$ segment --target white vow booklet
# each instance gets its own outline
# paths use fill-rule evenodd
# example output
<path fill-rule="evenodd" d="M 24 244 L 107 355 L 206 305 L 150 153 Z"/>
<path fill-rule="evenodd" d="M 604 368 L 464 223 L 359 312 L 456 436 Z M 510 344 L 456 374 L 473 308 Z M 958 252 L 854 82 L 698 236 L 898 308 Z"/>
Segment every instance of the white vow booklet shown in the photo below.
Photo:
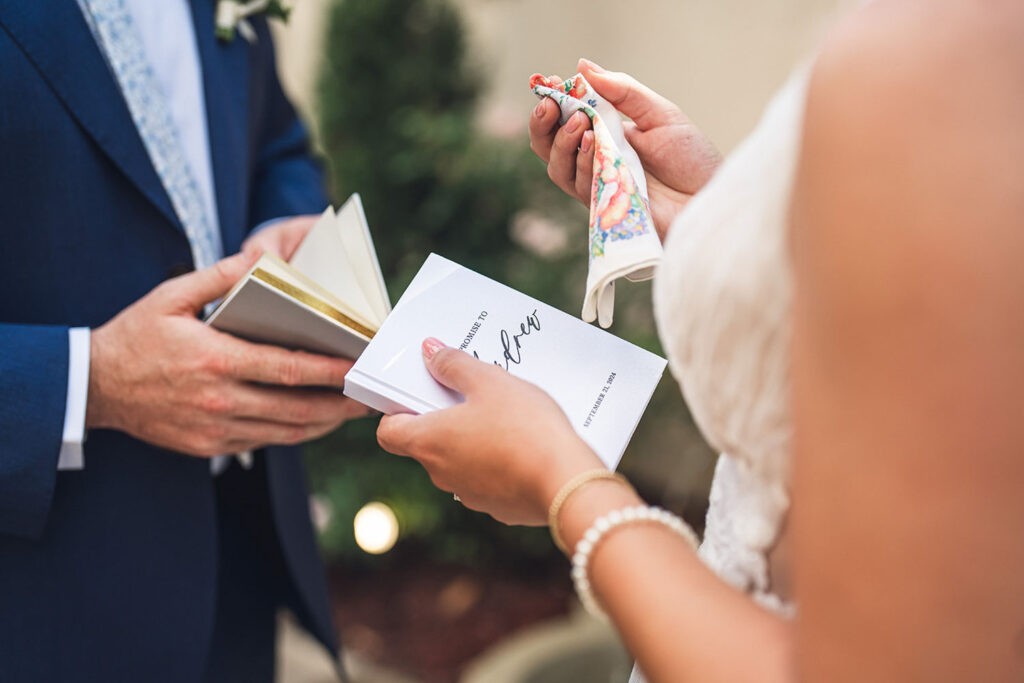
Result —
<path fill-rule="evenodd" d="M 346 377 L 344 394 L 384 413 L 423 413 L 456 405 L 463 397 L 435 381 L 425 368 L 420 349 L 423 339 L 432 336 L 543 388 L 563 409 L 577 432 L 611 469 L 616 467 L 666 366 L 666 360 L 587 323 L 432 253 Z"/>

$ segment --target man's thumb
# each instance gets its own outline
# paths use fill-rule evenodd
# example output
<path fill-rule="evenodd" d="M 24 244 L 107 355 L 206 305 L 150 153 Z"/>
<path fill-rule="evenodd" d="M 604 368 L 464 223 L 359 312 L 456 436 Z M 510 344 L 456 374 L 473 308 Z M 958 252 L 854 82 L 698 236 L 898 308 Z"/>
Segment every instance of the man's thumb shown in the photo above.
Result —
<path fill-rule="evenodd" d="M 239 253 L 227 258 L 222 259 L 208 268 L 181 276 L 167 283 L 174 288 L 174 301 L 176 305 L 184 305 L 193 313 L 200 311 L 205 305 L 225 295 L 245 274 L 255 260 L 249 255 Z"/>
<path fill-rule="evenodd" d="M 681 111 L 671 102 L 627 74 L 619 72 L 610 72 L 584 58 L 579 61 L 579 70 L 599 94 L 619 111 L 634 121 L 641 130 L 646 130 L 654 127 L 678 122 L 683 117 Z"/>
<path fill-rule="evenodd" d="M 472 393 L 480 380 L 479 376 L 482 371 L 486 371 L 486 365 L 464 352 L 447 346 L 435 338 L 428 338 L 422 342 L 422 352 L 427 369 L 436 380 L 445 386 L 466 396 Z"/>

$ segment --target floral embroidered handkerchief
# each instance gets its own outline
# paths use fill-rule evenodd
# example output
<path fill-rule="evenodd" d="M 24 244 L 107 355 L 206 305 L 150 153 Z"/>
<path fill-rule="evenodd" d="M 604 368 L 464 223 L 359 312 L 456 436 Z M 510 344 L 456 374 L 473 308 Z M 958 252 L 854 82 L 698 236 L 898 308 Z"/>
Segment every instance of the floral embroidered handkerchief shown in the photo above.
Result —
<path fill-rule="evenodd" d="M 559 105 L 561 112 L 560 123 L 564 124 L 577 111 L 582 111 L 590 117 L 595 137 L 594 171 L 590 207 L 589 242 L 589 267 L 582 317 L 588 323 L 597 319 L 602 328 L 610 326 L 613 318 L 615 280 L 625 277 L 632 281 L 642 281 L 651 278 L 662 253 L 662 247 L 650 214 L 645 174 L 637 154 L 626 140 L 619 114 L 613 106 L 596 93 L 581 74 L 577 74 L 558 86 L 542 75 L 536 74 L 529 79 L 532 90 L 538 97 L 551 97 Z"/>

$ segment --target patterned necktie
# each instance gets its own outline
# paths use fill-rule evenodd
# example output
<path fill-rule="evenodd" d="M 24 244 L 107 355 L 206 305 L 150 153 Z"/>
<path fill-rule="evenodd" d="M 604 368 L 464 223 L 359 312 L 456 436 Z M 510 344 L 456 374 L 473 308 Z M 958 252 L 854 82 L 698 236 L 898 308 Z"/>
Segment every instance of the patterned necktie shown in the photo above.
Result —
<path fill-rule="evenodd" d="M 212 265 L 223 256 L 222 242 L 215 216 L 208 215 L 196 181 L 185 156 L 180 136 L 163 93 L 145 53 L 139 33 L 123 0 L 78 0 L 90 29 L 105 55 L 152 163 L 170 199 L 189 241 L 195 268 L 202 269 Z M 211 471 L 216 475 L 227 467 L 231 456 L 221 455 L 211 459 Z M 249 451 L 237 454 L 243 467 L 250 468 L 252 455 Z M 212 303 L 207 306 L 207 312 L 214 307 Z"/>
<path fill-rule="evenodd" d="M 179 134 L 166 101 L 147 58 L 136 25 L 122 0 L 79 0 L 87 20 L 119 85 L 126 103 L 152 163 L 169 197 L 189 241 L 195 268 L 202 269 L 211 266 L 223 256 L 223 248 L 215 216 L 209 216 L 202 201 L 197 182 L 187 162 Z"/>

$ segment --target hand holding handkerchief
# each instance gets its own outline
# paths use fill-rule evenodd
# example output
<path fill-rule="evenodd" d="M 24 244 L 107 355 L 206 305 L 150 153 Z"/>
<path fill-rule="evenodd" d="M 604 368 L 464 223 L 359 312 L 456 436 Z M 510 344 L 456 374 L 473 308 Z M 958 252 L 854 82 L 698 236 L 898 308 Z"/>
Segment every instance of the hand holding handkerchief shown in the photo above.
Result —
<path fill-rule="evenodd" d="M 621 120 L 615 108 L 595 91 L 580 73 L 556 85 L 541 74 L 534 74 L 529 83 L 537 97 L 551 97 L 561 109 L 560 124 L 564 124 L 576 111 L 582 111 L 591 119 L 595 137 L 595 148 L 590 208 L 589 241 L 589 267 L 582 317 L 588 323 L 597 319 L 602 328 L 610 326 L 613 318 L 615 280 L 624 276 L 632 281 L 642 281 L 651 278 L 662 253 L 662 247 L 650 213 L 645 174 L 637 154 L 626 140 Z"/>

